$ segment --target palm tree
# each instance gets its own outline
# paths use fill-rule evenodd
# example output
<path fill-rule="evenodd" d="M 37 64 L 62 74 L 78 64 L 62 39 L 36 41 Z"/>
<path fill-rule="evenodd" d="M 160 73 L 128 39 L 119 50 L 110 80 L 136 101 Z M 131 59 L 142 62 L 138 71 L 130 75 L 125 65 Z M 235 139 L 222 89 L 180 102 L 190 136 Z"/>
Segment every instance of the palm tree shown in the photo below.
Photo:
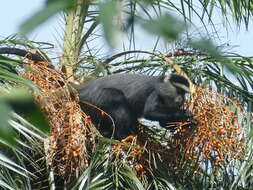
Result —
<path fill-rule="evenodd" d="M 207 23 L 212 23 L 213 10 L 219 10 L 225 21 L 229 21 L 230 12 L 238 27 L 243 21 L 247 28 L 252 14 L 252 1 L 196 1 L 194 5 L 191 1 L 180 1 L 179 5 L 171 1 L 87 1 L 81 0 L 48 1 L 45 7 L 22 26 L 21 31 L 25 33 L 41 22 L 56 13 L 63 10 L 66 23 L 64 33 L 62 55 L 59 61 L 61 71 L 55 69 L 47 55 L 47 44 L 40 44 L 15 38 L 3 40 L 1 45 L 28 49 L 32 53 L 28 57 L 34 54 L 44 58 L 42 62 L 27 60 L 20 61 L 2 55 L 0 64 L 1 90 L 7 94 L 0 103 L 1 110 L 8 110 L 0 118 L 4 127 L 0 129 L 2 151 L 0 155 L 0 186 L 6 189 L 54 189 L 58 187 L 67 189 L 249 189 L 253 186 L 252 175 L 252 116 L 252 72 L 252 57 L 244 57 L 227 51 L 221 47 L 216 48 L 209 39 L 194 39 L 188 32 L 186 25 L 192 25 L 192 15 L 200 19 L 205 28 Z M 129 141 L 121 142 L 100 136 L 94 127 L 89 121 L 89 117 L 81 111 L 78 105 L 78 94 L 69 86 L 69 82 L 84 82 L 94 77 L 128 71 L 155 75 L 162 74 L 168 70 L 183 71 L 192 82 L 198 85 L 193 92 L 187 106 L 195 105 L 193 111 L 198 122 L 197 129 L 193 127 L 182 131 L 179 126 L 176 133 L 172 134 L 157 126 L 139 126 L 138 136 Z M 137 50 L 135 44 L 136 25 L 158 37 L 153 50 Z M 124 43 L 124 49 L 104 59 L 103 54 L 106 50 L 99 50 L 104 44 L 96 39 L 104 36 L 110 48 L 118 45 L 122 35 L 127 36 L 128 41 Z M 33 98 L 47 116 L 47 123 L 30 97 L 24 91 L 14 90 L 19 87 L 33 89 Z M 162 39 L 175 44 L 176 50 L 159 52 L 157 47 Z M 183 22 L 168 14 L 168 9 L 183 17 Z M 48 123 L 51 129 L 50 135 L 45 130 Z M 29 106 L 32 110 L 23 109 Z M 205 115 L 201 114 L 209 110 Z M 215 32 L 214 23 L 212 27 Z"/>

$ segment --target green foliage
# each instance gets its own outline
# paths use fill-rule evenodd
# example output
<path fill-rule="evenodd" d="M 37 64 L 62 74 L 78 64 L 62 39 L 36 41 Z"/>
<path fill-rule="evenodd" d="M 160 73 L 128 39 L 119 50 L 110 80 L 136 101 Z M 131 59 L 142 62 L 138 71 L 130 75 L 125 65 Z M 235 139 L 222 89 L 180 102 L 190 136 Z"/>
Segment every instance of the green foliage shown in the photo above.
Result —
<path fill-rule="evenodd" d="M 0 138 L 6 143 L 14 145 L 14 137 L 13 131 L 9 124 L 10 116 L 13 111 L 23 115 L 39 128 L 45 132 L 49 130 L 47 121 L 42 113 L 34 102 L 32 98 L 31 93 L 27 91 L 30 87 L 34 92 L 40 93 L 35 84 L 19 75 L 17 72 L 18 68 L 20 70 L 24 65 L 19 61 L 2 56 L 0 58 L 0 107 L 1 107 L 0 120 L 1 125 L 0 132 Z"/>
<path fill-rule="evenodd" d="M 177 4 L 173 1 L 162 0 L 156 1 L 151 0 L 139 1 L 120 1 L 106 0 L 104 1 L 87 1 L 85 12 L 79 29 L 88 28 L 82 35 L 80 30 L 79 41 L 68 41 L 70 49 L 75 49 L 75 57 L 78 61 L 74 75 L 78 76 L 94 72 L 95 67 L 96 76 L 128 71 L 156 75 L 161 74 L 170 69 L 170 65 L 161 58 L 165 54 L 184 70 L 193 82 L 199 85 L 204 85 L 208 84 L 224 95 L 230 97 L 235 97 L 249 112 L 253 111 L 252 102 L 253 74 L 252 57 L 244 57 L 227 52 L 213 44 L 211 40 L 193 38 L 190 43 L 179 43 L 187 29 L 186 24 L 191 27 L 192 15 L 197 16 L 205 27 L 212 22 L 212 17 L 214 10 L 218 6 L 223 18 L 224 24 L 229 18 L 228 14 L 232 12 L 232 17 L 239 25 L 242 21 L 248 26 L 249 19 L 252 18 L 252 2 L 239 0 L 229 1 L 217 1 L 211 0 L 199 1 L 198 7 L 194 5 L 192 1 L 181 1 Z M 1 125 L 0 132 L 0 187 L 7 189 L 36 189 L 36 184 L 44 184 L 38 187 L 49 189 L 49 183 L 51 176 L 48 172 L 44 157 L 45 157 L 43 142 L 47 136 L 37 128 L 45 129 L 47 123 L 29 95 L 22 91 L 11 92 L 10 90 L 17 87 L 36 89 L 34 84 L 17 74 L 16 69 L 25 68 L 21 62 L 0 55 L 0 76 L 1 88 L 0 107 L 0 121 Z M 152 179 L 146 180 L 140 179 L 125 160 L 117 159 L 112 152 L 112 140 L 104 141 L 99 140 L 90 154 L 90 163 L 79 178 L 71 184 L 71 189 L 146 189 L 150 190 L 169 189 L 251 189 L 253 183 L 252 174 L 253 155 L 252 124 L 251 117 L 242 126 L 246 132 L 250 132 L 247 144 L 247 157 L 243 160 L 238 159 L 227 166 L 220 166 L 218 175 L 211 174 L 212 168 L 202 167 L 199 174 L 194 174 L 194 168 L 176 172 L 170 172 L 166 165 L 159 166 L 159 170 L 153 171 Z M 98 54 L 98 48 L 90 48 L 88 43 L 100 20 L 104 32 L 104 36 L 108 44 L 113 47 L 120 42 L 123 32 L 124 24 L 131 24 L 130 44 L 134 43 L 135 23 L 141 23 L 141 27 L 154 35 L 172 41 L 176 40 L 179 45 L 175 48 L 184 50 L 182 55 L 171 55 L 166 52 L 156 54 L 152 52 L 131 50 L 116 55 L 105 61 Z M 21 26 L 21 33 L 26 34 L 56 14 L 63 11 L 75 10 L 78 0 L 48 0 L 43 8 Z M 18 43 L 14 40 L 0 41 L 1 45 L 14 44 L 25 45 L 24 47 L 34 48 L 30 42 Z M 183 17 L 184 22 L 172 16 L 167 10 Z M 159 155 L 153 155 L 150 159 L 159 161 Z M 17 116 L 13 111 L 21 113 L 24 117 Z M 134 19 L 133 23 L 129 22 L 129 18 Z M 204 22 L 206 16 L 209 22 Z M 141 58 L 140 54 L 145 54 Z M 23 119 L 28 119 L 31 123 Z"/>
<path fill-rule="evenodd" d="M 210 40 L 203 40 L 205 39 L 189 43 L 191 44 L 193 48 L 200 50 L 202 51 L 200 52 L 203 52 L 208 53 L 211 57 L 218 58 L 222 58 L 222 56 L 220 52 L 214 45 Z M 224 59 L 226 59 L 225 56 Z"/>
<path fill-rule="evenodd" d="M 15 146 L 5 143 L 5 141 L 0 140 L 0 185 L 1 189 L 25 189 L 27 190 L 32 189 L 37 186 L 34 183 L 44 184 L 43 180 L 46 180 L 42 176 L 47 174 L 46 169 L 46 165 L 43 166 L 43 162 L 39 161 L 38 159 L 42 158 L 43 154 L 41 153 L 43 152 L 41 144 L 46 136 L 40 131 L 20 116 L 12 112 L 9 121 L 9 125 L 15 135 Z"/>
<path fill-rule="evenodd" d="M 115 190 L 122 189 L 123 185 L 125 189 L 133 189 L 144 190 L 144 188 L 134 172 L 130 169 L 128 165 L 124 163 L 124 161 L 114 158 L 115 156 L 112 151 L 112 147 L 110 143 L 105 143 L 105 141 L 98 141 L 93 151 L 92 160 L 89 165 L 80 177 L 76 181 L 71 188 L 75 189 L 79 188 L 80 189 L 94 190 L 99 189 L 108 189 Z M 112 141 L 114 140 L 109 140 Z"/>
<path fill-rule="evenodd" d="M 8 143 L 12 144 L 12 145 L 14 144 L 13 133 L 13 132 L 9 126 L 8 122 L 10 118 L 11 109 L 7 103 L 5 102 L 0 101 L 0 119 L 1 123 L 0 132 L 0 138 L 1 138 Z"/>
<path fill-rule="evenodd" d="M 117 1 L 110 0 L 110 1 L 101 2 L 99 5 L 100 11 L 100 17 L 99 17 L 104 30 L 104 35 L 106 40 L 111 47 L 115 47 L 115 45 L 117 45 L 121 38 L 121 33 L 120 26 L 119 21 L 120 23 L 119 16 L 121 10 L 120 9 L 120 3 Z"/>
<path fill-rule="evenodd" d="M 44 8 L 36 13 L 29 19 L 24 23 L 21 25 L 20 32 L 25 35 L 29 32 L 34 29 L 38 26 L 43 23 L 50 18 L 56 14 L 62 11 L 72 8 L 74 8 L 76 4 L 76 0 L 48 0 Z"/>
<path fill-rule="evenodd" d="M 165 14 L 158 18 L 159 19 L 149 21 L 149 20 L 144 22 L 143 25 L 144 28 L 150 32 L 159 36 L 161 36 L 168 40 L 175 40 L 186 30 L 186 26 L 185 23 L 175 18 L 168 14 Z"/>
<path fill-rule="evenodd" d="M 14 112 L 24 115 L 27 119 L 41 130 L 45 132 L 49 132 L 49 126 L 47 121 L 44 115 L 38 107 L 34 102 L 30 93 L 23 89 L 12 89 L 11 91 L 7 93 L 5 92 L 1 92 L 0 99 L 0 119 L 1 123 L 0 134 L 0 139 L 2 139 L 5 143 L 14 144 L 14 137 L 15 137 L 12 129 L 9 124 L 10 116 L 13 110 Z"/>

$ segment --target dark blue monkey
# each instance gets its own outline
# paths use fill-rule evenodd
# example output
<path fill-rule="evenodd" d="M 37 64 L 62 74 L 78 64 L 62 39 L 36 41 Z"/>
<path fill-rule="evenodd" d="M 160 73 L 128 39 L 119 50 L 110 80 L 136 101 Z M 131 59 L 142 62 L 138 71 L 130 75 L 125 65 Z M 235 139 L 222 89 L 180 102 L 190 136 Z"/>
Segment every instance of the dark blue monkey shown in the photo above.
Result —
<path fill-rule="evenodd" d="M 79 89 L 80 101 L 87 102 L 94 105 L 109 114 L 113 119 L 115 124 L 115 128 L 113 137 L 117 139 L 122 139 L 129 135 L 134 134 L 137 124 L 137 119 L 143 117 L 150 120 L 158 121 L 163 128 L 167 122 L 179 121 L 185 119 L 187 115 L 186 111 L 181 108 L 184 103 L 185 95 L 189 90 L 189 82 L 182 76 L 174 74 L 166 77 L 162 76 L 150 76 L 138 74 L 132 74 L 126 73 L 124 74 L 116 74 L 100 78 L 90 82 L 86 86 Z M 81 104 L 82 109 L 90 115 L 93 122 L 98 128 L 102 134 L 108 137 L 112 136 L 113 129 L 112 124 L 108 119 L 98 118 L 89 110 L 85 104 Z"/>

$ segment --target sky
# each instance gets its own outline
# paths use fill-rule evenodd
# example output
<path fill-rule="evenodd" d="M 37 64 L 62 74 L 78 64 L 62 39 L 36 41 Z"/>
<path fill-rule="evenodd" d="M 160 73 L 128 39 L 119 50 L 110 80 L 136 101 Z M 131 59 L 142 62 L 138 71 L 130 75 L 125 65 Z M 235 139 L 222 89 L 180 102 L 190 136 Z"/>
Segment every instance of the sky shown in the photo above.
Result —
<path fill-rule="evenodd" d="M 2 0 L 0 8 L 0 27 L 1 25 L 0 33 L 0 39 L 5 38 L 18 32 L 20 24 L 24 22 L 28 18 L 34 14 L 35 12 L 43 7 L 44 0 L 7 0 L 9 1 Z M 246 28 L 242 26 L 240 30 L 236 29 L 235 25 L 228 29 L 228 32 L 223 26 L 219 27 L 218 31 L 221 38 L 222 43 L 227 43 L 236 47 L 234 47 L 233 51 L 245 56 L 253 56 L 253 50 L 252 46 L 253 40 L 253 24 L 251 21 L 248 32 L 244 29 Z M 41 41 L 48 42 L 54 44 L 56 47 L 61 45 L 60 42 L 62 37 L 60 34 L 63 30 L 63 23 L 59 17 L 59 16 L 51 19 L 42 25 L 37 28 L 29 37 L 30 40 Z M 147 34 L 143 35 L 137 32 L 139 47 L 144 51 L 148 44 L 148 40 L 144 39 L 148 36 Z M 215 18 L 218 24 L 219 23 L 218 19 L 220 18 Z"/>

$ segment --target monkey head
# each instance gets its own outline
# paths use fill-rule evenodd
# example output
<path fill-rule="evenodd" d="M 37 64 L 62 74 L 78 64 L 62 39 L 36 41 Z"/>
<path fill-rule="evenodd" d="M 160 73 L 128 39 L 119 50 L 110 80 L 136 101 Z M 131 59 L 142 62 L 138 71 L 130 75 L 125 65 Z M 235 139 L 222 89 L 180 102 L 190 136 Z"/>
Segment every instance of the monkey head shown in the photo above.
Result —
<path fill-rule="evenodd" d="M 179 75 L 173 74 L 172 74 L 167 77 L 165 77 L 161 83 L 157 86 L 157 90 L 160 98 L 163 103 L 164 106 L 172 108 L 180 108 L 184 103 L 185 98 L 185 94 L 189 92 L 189 83 L 187 79 Z"/>

